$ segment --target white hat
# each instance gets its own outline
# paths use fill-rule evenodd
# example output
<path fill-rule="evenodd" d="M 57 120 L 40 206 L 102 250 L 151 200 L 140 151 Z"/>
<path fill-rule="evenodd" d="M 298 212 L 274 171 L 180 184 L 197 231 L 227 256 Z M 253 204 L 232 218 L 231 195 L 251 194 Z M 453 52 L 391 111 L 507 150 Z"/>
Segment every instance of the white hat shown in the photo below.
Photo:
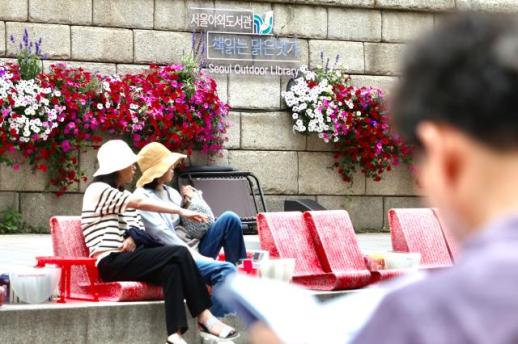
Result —
<path fill-rule="evenodd" d="M 92 175 L 94 176 L 110 174 L 111 173 L 122 170 L 132 165 L 137 161 L 137 157 L 128 145 L 123 140 L 111 140 L 104 143 L 100 148 L 97 155 L 99 166 L 98 170 Z"/>

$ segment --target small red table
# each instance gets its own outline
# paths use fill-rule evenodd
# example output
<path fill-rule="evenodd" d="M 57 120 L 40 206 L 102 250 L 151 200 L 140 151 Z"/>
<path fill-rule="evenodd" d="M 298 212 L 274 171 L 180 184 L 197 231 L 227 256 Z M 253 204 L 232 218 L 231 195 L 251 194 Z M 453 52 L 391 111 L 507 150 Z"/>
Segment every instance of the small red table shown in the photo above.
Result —
<path fill-rule="evenodd" d="M 48 264 L 52 264 L 61 268 L 60 289 L 60 297 L 57 303 L 66 303 L 65 299 L 83 299 L 83 298 L 70 297 L 71 273 L 71 266 L 83 266 L 86 268 L 90 281 L 89 289 L 93 299 L 85 299 L 91 301 L 99 301 L 96 283 L 98 280 L 98 276 L 97 267 L 95 266 L 96 258 L 78 257 L 54 256 L 39 256 L 41 257 L 36 257 L 37 263 L 36 267 L 43 267 Z"/>

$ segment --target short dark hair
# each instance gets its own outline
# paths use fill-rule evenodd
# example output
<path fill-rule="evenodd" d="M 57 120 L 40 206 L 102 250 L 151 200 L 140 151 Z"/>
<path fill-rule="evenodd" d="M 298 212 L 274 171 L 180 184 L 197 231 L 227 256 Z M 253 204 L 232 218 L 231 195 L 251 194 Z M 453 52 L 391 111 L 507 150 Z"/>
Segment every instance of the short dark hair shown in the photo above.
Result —
<path fill-rule="evenodd" d="M 395 94 L 393 111 L 395 123 L 399 132 L 408 143 L 419 144 L 415 131 L 420 122 L 429 121 L 448 124 L 465 133 L 479 142 L 496 149 L 518 149 L 518 16 L 510 14 L 497 14 L 468 12 L 451 15 L 433 32 L 427 35 L 409 51 L 406 64 L 403 68 L 403 75 L 399 88 Z"/>
<path fill-rule="evenodd" d="M 118 171 L 116 171 L 109 174 L 95 176 L 92 181 L 93 182 L 103 182 L 109 185 L 114 188 L 119 189 L 117 190 L 123 191 L 124 189 L 123 187 L 118 185 Z"/>
<path fill-rule="evenodd" d="M 147 189 L 156 190 L 159 184 L 159 178 L 155 178 L 150 182 L 146 184 L 143 185 L 143 188 Z"/>

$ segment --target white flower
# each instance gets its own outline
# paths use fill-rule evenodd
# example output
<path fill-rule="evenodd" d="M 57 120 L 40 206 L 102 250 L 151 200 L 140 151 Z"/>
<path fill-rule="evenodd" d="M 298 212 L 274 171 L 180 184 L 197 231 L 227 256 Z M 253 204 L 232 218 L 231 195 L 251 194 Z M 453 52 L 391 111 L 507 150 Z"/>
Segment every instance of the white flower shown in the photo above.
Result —
<path fill-rule="evenodd" d="M 54 92 L 54 96 L 59 97 L 61 96 L 61 92 L 59 90 L 55 90 Z"/>
<path fill-rule="evenodd" d="M 293 119 L 296 120 L 300 117 L 299 116 L 298 113 L 293 113 L 292 116 Z"/>
<path fill-rule="evenodd" d="M 132 104 L 134 103 L 130 104 L 130 109 L 135 110 L 139 109 L 138 108 L 138 105 L 136 104 Z"/>
<path fill-rule="evenodd" d="M 103 105 L 100 103 L 97 104 L 97 109 L 100 110 L 104 109 L 103 108 Z"/>

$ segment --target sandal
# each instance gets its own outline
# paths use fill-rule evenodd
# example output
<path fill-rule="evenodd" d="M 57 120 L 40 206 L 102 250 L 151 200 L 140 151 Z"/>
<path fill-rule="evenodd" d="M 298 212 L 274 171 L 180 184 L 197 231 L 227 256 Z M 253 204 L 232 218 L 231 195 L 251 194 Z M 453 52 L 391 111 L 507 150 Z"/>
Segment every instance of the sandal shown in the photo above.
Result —
<path fill-rule="evenodd" d="M 172 342 L 168 339 L 167 338 L 166 344 L 187 344 L 187 343 L 182 337 L 178 336 L 179 337 L 175 337 Z"/>
<path fill-rule="evenodd" d="M 206 324 L 198 323 L 199 328 L 201 336 L 206 340 L 232 340 L 238 338 L 239 334 L 236 330 L 229 326 L 225 324 L 213 316 L 208 320 Z M 210 331 L 220 323 L 223 325 L 219 335 L 214 334 Z"/>

